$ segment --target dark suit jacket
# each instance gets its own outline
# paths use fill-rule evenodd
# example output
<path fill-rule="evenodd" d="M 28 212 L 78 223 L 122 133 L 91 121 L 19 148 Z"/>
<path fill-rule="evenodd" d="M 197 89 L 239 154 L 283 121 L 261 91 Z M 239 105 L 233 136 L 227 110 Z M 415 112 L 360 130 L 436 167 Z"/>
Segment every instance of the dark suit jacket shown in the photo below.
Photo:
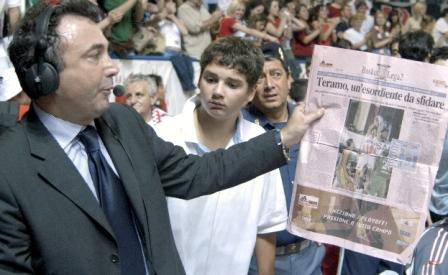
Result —
<path fill-rule="evenodd" d="M 15 126 L 3 132 L 0 137 L 0 274 L 9 274 L 17 272 L 41 274 L 82 275 L 86 274 L 111 275 L 120 273 L 120 264 L 114 235 L 102 210 L 73 164 L 31 109 L 28 116 Z M 285 161 L 280 148 L 275 143 L 274 132 L 269 132 L 246 143 L 237 145 L 225 151 L 219 150 L 201 157 L 186 154 L 181 148 L 160 139 L 154 132 L 130 107 L 114 105 L 100 118 L 95 120 L 95 124 L 121 178 L 137 218 L 146 256 L 151 262 L 157 274 L 185 274 L 176 250 L 170 226 L 165 196 L 191 198 L 227 188 L 283 165 Z"/>

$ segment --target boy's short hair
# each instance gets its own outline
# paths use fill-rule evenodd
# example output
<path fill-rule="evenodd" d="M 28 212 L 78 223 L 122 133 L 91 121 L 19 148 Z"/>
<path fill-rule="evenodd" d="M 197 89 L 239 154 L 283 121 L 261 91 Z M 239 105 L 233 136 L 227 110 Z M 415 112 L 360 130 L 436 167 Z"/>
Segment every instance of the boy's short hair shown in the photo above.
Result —
<path fill-rule="evenodd" d="M 237 37 L 228 36 L 217 40 L 210 44 L 204 51 L 200 60 L 201 72 L 201 76 L 206 67 L 210 64 L 213 63 L 233 69 L 237 70 L 240 73 L 245 76 L 249 87 L 255 86 L 263 70 L 264 62 L 263 55 L 259 47 L 255 46 L 253 42 Z"/>

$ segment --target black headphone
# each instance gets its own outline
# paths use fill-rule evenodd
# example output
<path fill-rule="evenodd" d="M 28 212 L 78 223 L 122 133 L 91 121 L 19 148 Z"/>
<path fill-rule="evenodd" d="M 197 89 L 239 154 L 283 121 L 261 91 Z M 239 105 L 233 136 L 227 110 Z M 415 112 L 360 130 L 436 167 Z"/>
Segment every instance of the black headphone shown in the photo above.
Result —
<path fill-rule="evenodd" d="M 34 54 L 35 62 L 28 67 L 22 70 L 23 73 L 20 79 L 24 89 L 30 98 L 35 99 L 39 98 L 41 96 L 45 96 L 55 92 L 59 85 L 59 77 L 58 70 L 49 62 L 45 60 L 45 54 L 48 48 L 47 39 L 48 41 L 47 32 L 51 16 L 54 10 L 53 6 L 47 6 L 43 12 L 36 18 L 36 25 L 35 29 L 36 37 L 36 44 Z"/>

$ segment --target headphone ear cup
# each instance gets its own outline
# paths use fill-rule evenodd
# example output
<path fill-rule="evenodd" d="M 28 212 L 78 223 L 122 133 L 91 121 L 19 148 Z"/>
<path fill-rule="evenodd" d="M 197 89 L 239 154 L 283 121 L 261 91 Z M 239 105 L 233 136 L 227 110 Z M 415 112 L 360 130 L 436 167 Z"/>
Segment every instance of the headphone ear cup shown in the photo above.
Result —
<path fill-rule="evenodd" d="M 35 99 L 41 96 L 45 96 L 55 92 L 59 85 L 59 75 L 57 71 L 54 66 L 47 62 L 33 64 L 25 73 L 24 80 L 24 85 L 28 94 L 31 98 Z"/>

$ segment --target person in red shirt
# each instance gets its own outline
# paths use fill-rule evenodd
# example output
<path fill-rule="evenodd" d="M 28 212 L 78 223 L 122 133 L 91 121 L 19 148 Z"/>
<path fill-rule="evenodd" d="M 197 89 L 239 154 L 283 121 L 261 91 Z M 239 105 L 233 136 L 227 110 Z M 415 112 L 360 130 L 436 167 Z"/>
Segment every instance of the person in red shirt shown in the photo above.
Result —
<path fill-rule="evenodd" d="M 243 19 L 245 12 L 245 3 L 238 0 L 236 1 L 232 1 L 228 8 L 227 12 L 227 16 L 223 17 L 220 22 L 220 26 L 219 31 L 217 36 L 220 37 L 233 36 L 244 37 L 248 35 L 268 41 L 275 42 L 276 38 L 264 32 L 259 31 L 255 29 L 247 27 Z"/>
<path fill-rule="evenodd" d="M 295 56 L 299 58 L 309 57 L 312 56 L 313 49 L 315 44 L 317 44 L 318 38 L 320 34 L 320 30 L 319 26 L 308 25 L 309 17 L 309 11 L 307 7 L 303 4 L 298 6 L 297 18 L 305 27 L 301 30 L 293 32 L 292 48 Z"/>

